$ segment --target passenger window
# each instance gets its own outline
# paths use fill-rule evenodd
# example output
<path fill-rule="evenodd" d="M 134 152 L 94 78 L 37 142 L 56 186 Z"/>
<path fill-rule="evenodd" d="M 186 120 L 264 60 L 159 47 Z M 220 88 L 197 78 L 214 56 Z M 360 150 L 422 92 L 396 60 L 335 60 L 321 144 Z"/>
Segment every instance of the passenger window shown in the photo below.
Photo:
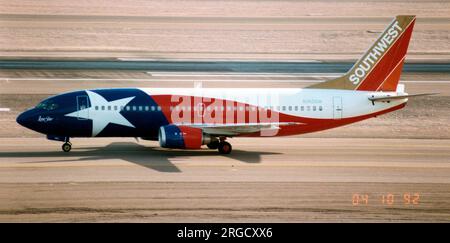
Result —
<path fill-rule="evenodd" d="M 130 106 L 126 106 L 126 110 L 129 111 L 130 111 Z"/>
<path fill-rule="evenodd" d="M 161 111 L 161 107 L 159 105 L 157 108 L 158 111 Z"/>
<path fill-rule="evenodd" d="M 105 106 L 101 106 L 101 110 L 105 110 Z"/>
<path fill-rule="evenodd" d="M 282 110 L 285 111 L 286 110 L 286 106 L 282 106 Z"/>
<path fill-rule="evenodd" d="M 100 108 L 97 106 L 95 106 L 95 110 L 98 110 Z"/>
<path fill-rule="evenodd" d="M 137 107 L 136 106 L 132 106 L 132 110 L 135 111 L 137 110 Z"/>
<path fill-rule="evenodd" d="M 114 106 L 114 110 L 117 110 L 118 108 L 118 106 Z"/>
<path fill-rule="evenodd" d="M 304 106 L 302 106 L 300 107 L 301 111 L 304 111 Z"/>
<path fill-rule="evenodd" d="M 323 109 L 323 107 L 321 106 L 319 106 L 319 111 L 322 111 Z"/>
<path fill-rule="evenodd" d="M 313 111 L 316 111 L 316 106 L 314 106 L 312 107 Z"/>
<path fill-rule="evenodd" d="M 111 106 L 108 106 L 107 109 L 110 110 L 111 110 Z"/>
<path fill-rule="evenodd" d="M 138 108 L 139 111 L 142 111 L 144 109 L 142 108 L 144 107 L 140 106 Z"/>
<path fill-rule="evenodd" d="M 288 106 L 288 110 L 291 111 L 292 111 L 292 106 Z"/>
<path fill-rule="evenodd" d="M 298 106 L 294 106 L 294 110 L 297 111 L 298 111 Z"/>

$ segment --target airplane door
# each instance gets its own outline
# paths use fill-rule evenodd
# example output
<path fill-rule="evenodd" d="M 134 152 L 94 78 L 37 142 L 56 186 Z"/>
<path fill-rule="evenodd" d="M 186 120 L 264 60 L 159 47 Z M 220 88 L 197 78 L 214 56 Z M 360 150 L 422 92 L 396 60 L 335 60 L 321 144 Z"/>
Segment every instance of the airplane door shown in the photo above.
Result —
<path fill-rule="evenodd" d="M 88 96 L 82 95 L 84 96 L 77 96 L 77 106 L 78 116 L 78 120 L 86 120 L 89 116 L 89 111 L 87 108 L 89 107 L 89 103 Z"/>
<path fill-rule="evenodd" d="M 342 98 L 340 97 L 333 97 L 333 115 L 334 119 L 341 119 L 342 117 L 342 113 L 343 109 L 342 104 Z"/>

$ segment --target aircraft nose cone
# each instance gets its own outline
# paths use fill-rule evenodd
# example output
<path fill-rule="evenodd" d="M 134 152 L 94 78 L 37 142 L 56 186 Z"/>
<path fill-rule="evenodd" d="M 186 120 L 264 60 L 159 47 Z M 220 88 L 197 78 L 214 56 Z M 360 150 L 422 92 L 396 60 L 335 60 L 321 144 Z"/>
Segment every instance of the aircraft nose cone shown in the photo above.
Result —
<path fill-rule="evenodd" d="M 22 113 L 16 118 L 16 122 L 21 125 L 28 128 L 30 127 L 30 118 L 31 118 L 29 114 L 29 111 L 26 111 Z"/>

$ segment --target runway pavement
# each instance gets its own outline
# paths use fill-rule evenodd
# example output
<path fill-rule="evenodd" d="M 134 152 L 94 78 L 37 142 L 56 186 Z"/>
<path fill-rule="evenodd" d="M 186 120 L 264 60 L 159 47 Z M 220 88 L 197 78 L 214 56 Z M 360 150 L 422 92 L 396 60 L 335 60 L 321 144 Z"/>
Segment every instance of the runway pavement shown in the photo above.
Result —
<path fill-rule="evenodd" d="M 271 138 L 236 138 L 230 140 L 235 149 L 230 156 L 218 155 L 216 150 L 163 150 L 154 142 L 142 141 L 138 143 L 133 139 L 73 139 L 74 147 L 70 153 L 60 152 L 60 143 L 46 140 L 40 135 L 18 126 L 14 121 L 17 114 L 51 94 L 76 89 L 100 87 L 123 87 L 128 86 L 151 87 L 190 87 L 204 79 L 203 87 L 299 87 L 340 74 L 317 74 L 307 78 L 306 74 L 180 73 L 111 71 L 23 70 L 19 72 L 2 70 L 0 105 L 11 110 L 0 112 L 0 221 L 15 222 L 262 222 L 450 222 L 450 140 L 448 99 L 450 90 L 446 74 L 405 74 L 407 91 L 424 92 L 429 89 L 443 92 L 439 96 L 414 99 L 401 111 L 341 128 L 295 137 Z"/>
<path fill-rule="evenodd" d="M 291 61 L 287 62 L 279 61 L 227 61 L 223 60 L 205 61 L 194 61 L 190 60 L 176 61 L 151 60 L 141 61 L 130 60 L 112 61 L 90 60 L 0 60 L 0 69 L 21 69 L 40 70 L 38 69 L 50 70 L 54 69 L 59 70 L 130 70 L 180 72 L 223 72 L 258 73 L 340 73 L 348 71 L 355 62 L 331 62 L 309 61 Z M 442 62 L 440 63 L 407 63 L 404 65 L 403 72 L 447 73 L 450 73 L 450 63 Z"/>
<path fill-rule="evenodd" d="M 402 139 L 332 139 L 292 138 L 270 138 L 259 140 L 249 138 L 231 139 L 235 149 L 230 156 L 218 155 L 216 150 L 168 150 L 159 148 L 155 142 L 136 143 L 133 139 L 73 139 L 74 149 L 69 153 L 60 152 L 60 144 L 39 138 L 0 138 L 0 221 L 69 221 L 184 222 L 188 221 L 209 222 L 288 222 L 319 221 L 348 222 L 366 221 L 446 222 L 450 221 L 450 176 L 450 140 Z"/>
<path fill-rule="evenodd" d="M 337 77 L 343 72 L 323 72 L 316 73 L 290 72 L 283 73 L 257 72 L 212 72 L 198 71 L 194 72 L 146 71 L 114 70 L 15 70 L 2 69 L 0 73 L 0 94 L 54 94 L 82 89 L 126 87 L 193 87 L 201 83 L 203 87 L 251 87 L 270 88 L 274 87 L 287 88 L 300 88 Z M 433 93 L 437 92 L 445 96 L 450 95 L 450 72 L 441 72 L 411 73 L 405 72 L 402 76 L 401 83 L 406 84 L 406 91 L 412 93 Z"/>
<path fill-rule="evenodd" d="M 191 87 L 200 83 L 205 87 L 301 87 L 335 77 L 342 73 L 304 73 L 226 72 L 179 72 L 112 70 L 0 70 L 0 108 L 11 109 L 0 112 L 0 221 L 15 222 L 330 222 L 450 222 L 450 130 L 448 126 L 450 86 L 448 73 L 405 73 L 401 78 L 409 93 L 440 92 L 438 96 L 411 99 L 406 108 L 388 115 L 333 130 L 293 137 L 275 138 L 236 138 L 230 140 L 235 149 L 230 156 L 218 155 L 216 150 L 163 150 L 154 142 L 142 141 L 138 143 L 133 139 L 73 139 L 74 147 L 70 153 L 60 152 L 60 143 L 45 140 L 42 136 L 17 125 L 14 120 L 17 114 L 50 95 L 71 90 L 104 87 Z"/>
<path fill-rule="evenodd" d="M 261 88 L 300 88 L 342 75 L 338 73 L 248 73 L 226 72 L 166 72 L 91 70 L 0 70 L 0 109 L 0 137 L 35 137 L 40 135 L 20 126 L 14 121 L 18 114 L 31 107 L 48 97 L 55 94 L 76 90 L 102 88 L 133 87 L 149 88 L 156 87 L 186 87 L 190 88 L 200 86 L 210 88 L 232 87 L 237 88 L 243 87 L 248 88 L 256 87 Z M 406 108 L 396 112 L 388 114 L 377 119 L 372 119 L 341 128 L 323 132 L 303 135 L 317 137 L 349 137 L 406 138 L 433 138 L 446 139 L 450 138 L 450 128 L 448 124 L 450 117 L 449 99 L 450 95 L 450 73 L 404 73 L 401 83 L 405 84 L 407 92 L 411 94 L 424 93 L 440 93 L 435 96 L 421 97 L 410 100 Z"/>

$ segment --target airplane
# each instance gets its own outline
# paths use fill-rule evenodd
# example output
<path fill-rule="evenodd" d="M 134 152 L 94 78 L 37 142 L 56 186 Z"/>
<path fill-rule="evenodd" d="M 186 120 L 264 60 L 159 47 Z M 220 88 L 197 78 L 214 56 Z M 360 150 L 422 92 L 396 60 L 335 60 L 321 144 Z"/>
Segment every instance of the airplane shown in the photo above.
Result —
<path fill-rule="evenodd" d="M 72 145 L 69 138 L 84 137 L 132 137 L 158 141 L 161 147 L 177 149 L 200 149 L 204 144 L 210 149 L 217 149 L 222 154 L 229 154 L 232 150 L 232 145 L 225 140 L 235 137 L 266 137 L 296 135 L 325 130 L 350 124 L 404 108 L 409 98 L 428 94 L 408 95 L 399 81 L 415 21 L 415 16 L 397 16 L 348 72 L 337 78 L 302 88 L 138 88 L 123 88 L 84 90 L 65 93 L 47 98 L 31 109 L 24 112 L 17 117 L 17 121 L 20 125 L 46 135 L 48 139 L 64 142 L 61 149 L 65 152 L 70 152 Z"/>

